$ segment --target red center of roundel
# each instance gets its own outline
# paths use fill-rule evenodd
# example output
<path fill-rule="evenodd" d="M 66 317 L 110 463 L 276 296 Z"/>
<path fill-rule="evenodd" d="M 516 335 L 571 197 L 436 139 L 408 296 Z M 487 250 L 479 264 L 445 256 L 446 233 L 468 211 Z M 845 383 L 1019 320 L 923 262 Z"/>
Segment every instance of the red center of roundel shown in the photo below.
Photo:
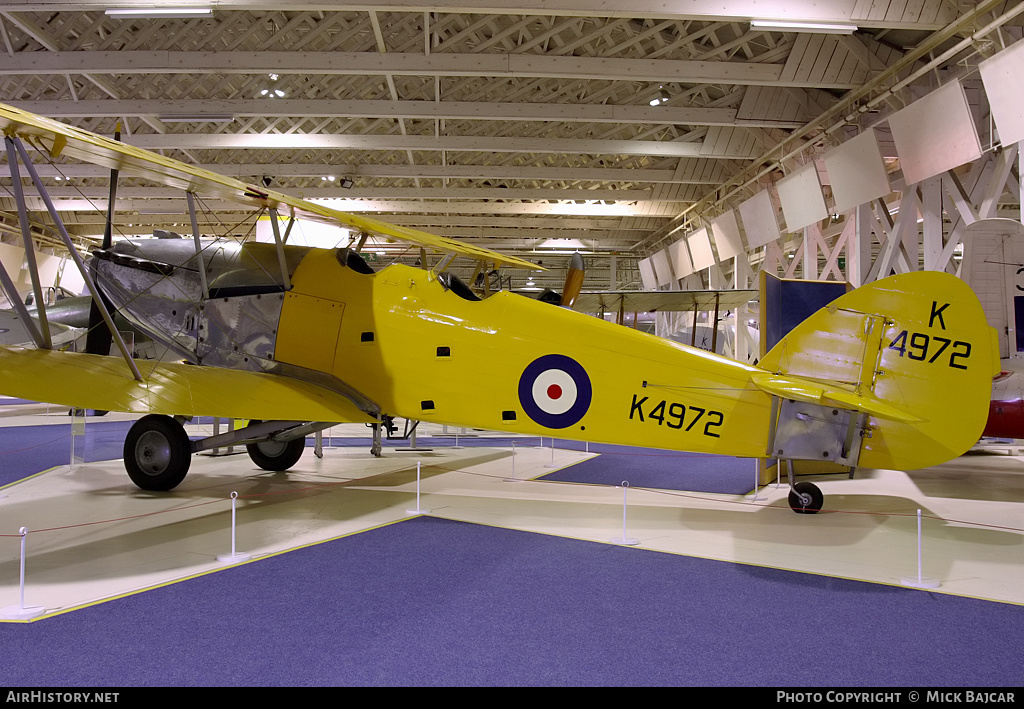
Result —
<path fill-rule="evenodd" d="M 547 392 L 548 397 L 553 400 L 556 400 L 560 398 L 562 394 L 562 390 L 561 387 L 555 384 L 553 384 L 548 387 Z"/>

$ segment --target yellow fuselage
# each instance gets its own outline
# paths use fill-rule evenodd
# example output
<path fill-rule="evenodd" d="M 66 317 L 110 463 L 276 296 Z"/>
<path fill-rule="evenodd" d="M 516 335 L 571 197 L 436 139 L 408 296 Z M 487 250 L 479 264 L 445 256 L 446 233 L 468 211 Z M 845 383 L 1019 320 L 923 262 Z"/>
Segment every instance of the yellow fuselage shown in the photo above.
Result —
<path fill-rule="evenodd" d="M 369 276 L 340 265 L 331 251 L 316 251 L 306 256 L 296 270 L 283 304 L 275 360 L 334 375 L 379 405 L 382 413 L 412 419 L 485 429 L 689 451 L 728 452 L 737 456 L 764 457 L 768 443 L 771 397 L 749 383 L 756 368 L 505 291 L 471 302 L 444 288 L 432 273 L 395 264 Z"/>

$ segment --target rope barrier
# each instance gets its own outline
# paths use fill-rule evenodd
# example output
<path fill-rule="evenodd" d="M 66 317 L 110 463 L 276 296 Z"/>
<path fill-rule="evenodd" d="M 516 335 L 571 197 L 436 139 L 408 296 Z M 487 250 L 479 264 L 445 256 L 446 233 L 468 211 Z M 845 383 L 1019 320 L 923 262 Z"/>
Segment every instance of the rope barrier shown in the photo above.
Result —
<path fill-rule="evenodd" d="M 724 499 L 721 494 L 713 497 L 707 494 L 651 488 L 630 485 L 632 490 L 649 494 L 723 504 L 783 511 L 793 515 L 792 509 L 788 504 L 772 503 L 758 504 L 745 499 Z M 359 485 L 382 474 L 377 471 L 361 477 L 351 477 L 329 482 L 307 482 L 302 485 L 283 490 L 237 495 L 239 500 L 251 500 L 285 495 L 324 491 L 339 487 Z M 230 497 L 203 501 L 168 509 L 120 517 L 31 530 L 30 533 L 52 532 L 118 522 L 166 514 L 170 514 L 220 503 L 231 503 Z M 978 528 L 1024 533 L 1024 528 L 977 522 L 931 515 L 922 515 L 923 519 Z M 819 512 L 835 514 L 894 517 L 917 517 L 916 506 L 913 511 L 887 511 L 847 510 L 824 508 Z M 423 472 L 435 471 L 464 474 L 487 479 L 504 480 L 507 476 L 430 463 L 422 465 Z M 519 482 L 531 482 L 546 485 L 584 486 L 599 489 L 608 489 L 614 487 L 603 483 L 573 482 L 546 480 L 539 478 L 520 478 Z M 549 447 L 540 445 L 519 445 L 516 450 L 531 449 L 545 452 Z M 406 468 L 390 471 L 386 474 L 413 472 L 417 467 L 410 465 Z M 19 534 L 0 534 L 0 538 L 21 538 Z M 611 453 L 602 455 L 643 455 L 639 453 Z M 688 457 L 683 454 L 677 456 L 666 455 L 660 457 Z M 560 449 L 571 452 L 584 452 L 570 449 Z"/>

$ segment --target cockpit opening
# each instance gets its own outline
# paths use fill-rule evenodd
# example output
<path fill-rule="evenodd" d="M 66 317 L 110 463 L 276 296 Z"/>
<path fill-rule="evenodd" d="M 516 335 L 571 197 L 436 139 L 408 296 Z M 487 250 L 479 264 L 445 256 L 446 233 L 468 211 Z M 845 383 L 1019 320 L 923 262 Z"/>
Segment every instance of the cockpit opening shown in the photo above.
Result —
<path fill-rule="evenodd" d="M 341 248 L 336 250 L 335 254 L 339 263 L 359 273 L 367 275 L 372 275 L 374 270 L 363 258 L 359 253 L 352 249 L 348 248 Z"/>
<path fill-rule="evenodd" d="M 477 295 L 457 276 L 453 273 L 445 271 L 438 276 L 438 280 L 445 289 L 462 298 L 468 301 L 479 301 L 482 299 Z"/>

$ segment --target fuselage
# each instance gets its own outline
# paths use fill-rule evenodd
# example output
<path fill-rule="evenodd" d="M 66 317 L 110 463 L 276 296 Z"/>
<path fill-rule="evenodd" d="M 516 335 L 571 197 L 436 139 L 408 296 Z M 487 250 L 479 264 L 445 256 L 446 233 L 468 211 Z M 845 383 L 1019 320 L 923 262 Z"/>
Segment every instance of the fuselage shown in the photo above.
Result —
<path fill-rule="evenodd" d="M 475 300 L 462 285 L 424 270 L 394 264 L 374 273 L 345 251 L 287 247 L 288 289 L 284 287 L 273 245 L 253 244 L 234 253 L 221 252 L 207 264 L 207 294 L 201 292 L 192 242 L 159 240 L 152 251 L 142 240 L 131 248 L 140 261 L 106 257 L 96 261 L 102 286 L 115 304 L 134 323 L 197 364 L 259 370 L 300 377 L 347 394 L 365 411 L 417 420 L 503 431 L 692 451 L 728 451 L 736 456 L 765 456 L 772 398 L 749 383 L 756 368 L 505 291 Z M 160 273 L 159 262 L 175 266 Z"/>

